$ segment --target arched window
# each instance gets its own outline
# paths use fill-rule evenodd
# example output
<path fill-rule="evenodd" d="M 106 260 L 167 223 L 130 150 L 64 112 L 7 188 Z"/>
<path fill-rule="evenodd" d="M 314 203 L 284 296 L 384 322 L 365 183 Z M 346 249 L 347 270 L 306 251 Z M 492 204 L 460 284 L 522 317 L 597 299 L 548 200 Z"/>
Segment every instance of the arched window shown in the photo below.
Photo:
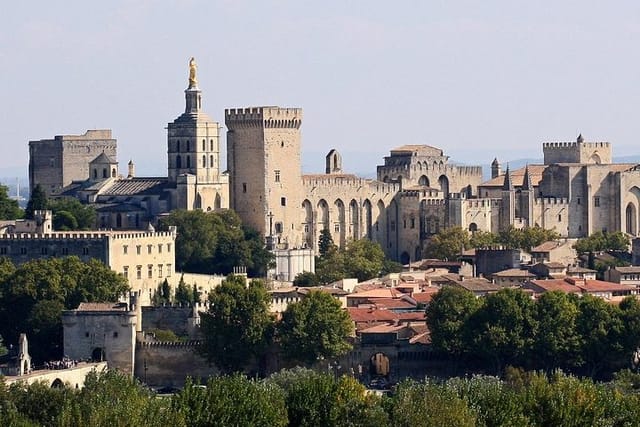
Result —
<path fill-rule="evenodd" d="M 180 169 L 181 167 L 182 169 L 182 162 L 181 157 L 182 156 L 178 155 L 176 157 L 176 168 Z"/>
<path fill-rule="evenodd" d="M 111 177 L 114 178 L 116 177 L 116 170 L 114 167 L 112 170 Z"/>
<path fill-rule="evenodd" d="M 204 138 L 202 141 L 202 151 L 206 151 L 206 141 Z"/>
<path fill-rule="evenodd" d="M 97 169 L 94 168 L 93 171 L 93 175 L 94 179 L 97 179 L 98 174 Z"/>
<path fill-rule="evenodd" d="M 176 143 L 176 151 L 178 151 L 179 153 L 180 149 L 180 140 L 177 140 Z"/>
<path fill-rule="evenodd" d="M 191 156 L 187 155 L 186 160 L 186 168 L 191 168 L 191 162 L 190 157 Z"/>
<path fill-rule="evenodd" d="M 190 142 L 188 139 L 186 142 L 186 150 L 187 152 L 190 151 Z"/>
<path fill-rule="evenodd" d="M 212 154 L 210 157 L 210 167 L 214 167 L 214 157 Z"/>
<path fill-rule="evenodd" d="M 203 155 L 202 158 L 202 167 L 206 167 L 206 155 Z"/>
<path fill-rule="evenodd" d="M 213 151 L 214 149 L 214 141 L 212 138 L 210 141 L 210 151 Z"/>
<path fill-rule="evenodd" d="M 103 168 L 102 175 L 103 178 L 107 178 L 108 177 L 107 173 L 107 169 L 105 168 Z"/>

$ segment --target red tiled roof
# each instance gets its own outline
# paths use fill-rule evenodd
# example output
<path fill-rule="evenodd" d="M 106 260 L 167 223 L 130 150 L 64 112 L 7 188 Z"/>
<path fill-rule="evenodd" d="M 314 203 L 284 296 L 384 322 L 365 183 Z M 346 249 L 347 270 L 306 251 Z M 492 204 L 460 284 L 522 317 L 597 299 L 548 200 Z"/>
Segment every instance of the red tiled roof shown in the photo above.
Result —
<path fill-rule="evenodd" d="M 347 298 L 399 298 L 405 294 L 393 288 L 379 288 L 377 289 L 373 289 L 361 292 L 354 293 L 347 295 Z"/>
<path fill-rule="evenodd" d="M 396 321 L 398 318 L 398 314 L 394 312 L 389 310 L 371 308 L 351 307 L 346 308 L 346 309 L 352 320 L 357 323 L 364 322 L 382 322 L 380 321 L 389 322 Z"/>

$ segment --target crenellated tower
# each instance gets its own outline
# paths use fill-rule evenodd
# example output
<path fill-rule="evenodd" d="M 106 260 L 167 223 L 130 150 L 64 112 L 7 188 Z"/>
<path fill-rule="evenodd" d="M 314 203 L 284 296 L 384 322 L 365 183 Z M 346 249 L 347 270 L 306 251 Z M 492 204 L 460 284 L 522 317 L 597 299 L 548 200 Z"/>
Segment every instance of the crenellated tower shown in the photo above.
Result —
<path fill-rule="evenodd" d="M 255 107 L 225 110 L 225 123 L 228 129 L 227 138 L 227 163 L 229 171 L 230 207 L 236 211 L 244 223 L 259 231 L 266 239 L 270 247 L 291 248 L 300 247 L 303 241 L 302 222 L 302 214 L 303 190 L 300 154 L 300 129 L 303 113 L 301 108 Z"/>

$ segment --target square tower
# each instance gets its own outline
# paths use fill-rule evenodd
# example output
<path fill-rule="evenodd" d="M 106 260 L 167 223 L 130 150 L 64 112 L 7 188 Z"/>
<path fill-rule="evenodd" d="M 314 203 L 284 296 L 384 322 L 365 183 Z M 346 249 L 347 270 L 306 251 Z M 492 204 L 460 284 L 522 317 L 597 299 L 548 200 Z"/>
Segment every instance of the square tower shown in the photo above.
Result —
<path fill-rule="evenodd" d="M 225 110 L 225 123 L 228 129 L 227 138 L 227 161 L 229 172 L 230 205 L 238 214 L 244 223 L 261 233 L 273 247 L 286 248 L 299 247 L 302 243 L 302 211 L 303 191 L 300 154 L 300 130 L 303 114 L 301 108 L 259 107 Z"/>
<path fill-rule="evenodd" d="M 89 163 L 104 153 L 108 157 L 113 159 L 117 158 L 117 141 L 112 137 L 112 130 L 88 130 L 84 135 L 58 135 L 51 139 L 38 140 L 29 142 L 29 174 L 30 188 L 31 192 L 36 185 L 40 184 L 47 196 L 56 195 L 66 186 L 73 181 L 86 180 L 89 176 Z"/>

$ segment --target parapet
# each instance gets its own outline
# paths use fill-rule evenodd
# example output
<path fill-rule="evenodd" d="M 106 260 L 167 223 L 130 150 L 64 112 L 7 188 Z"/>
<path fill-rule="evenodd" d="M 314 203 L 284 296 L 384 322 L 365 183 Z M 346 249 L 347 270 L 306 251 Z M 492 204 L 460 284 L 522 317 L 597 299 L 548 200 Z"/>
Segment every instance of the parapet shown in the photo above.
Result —
<path fill-rule="evenodd" d="M 80 135 L 56 135 L 54 140 L 95 140 L 112 139 L 112 129 L 91 129 Z"/>
<path fill-rule="evenodd" d="M 299 129 L 301 125 L 304 111 L 300 108 L 283 108 L 275 106 L 265 106 L 263 107 L 254 107 L 225 109 L 225 123 L 229 129 L 238 128 L 254 127 Z"/>

